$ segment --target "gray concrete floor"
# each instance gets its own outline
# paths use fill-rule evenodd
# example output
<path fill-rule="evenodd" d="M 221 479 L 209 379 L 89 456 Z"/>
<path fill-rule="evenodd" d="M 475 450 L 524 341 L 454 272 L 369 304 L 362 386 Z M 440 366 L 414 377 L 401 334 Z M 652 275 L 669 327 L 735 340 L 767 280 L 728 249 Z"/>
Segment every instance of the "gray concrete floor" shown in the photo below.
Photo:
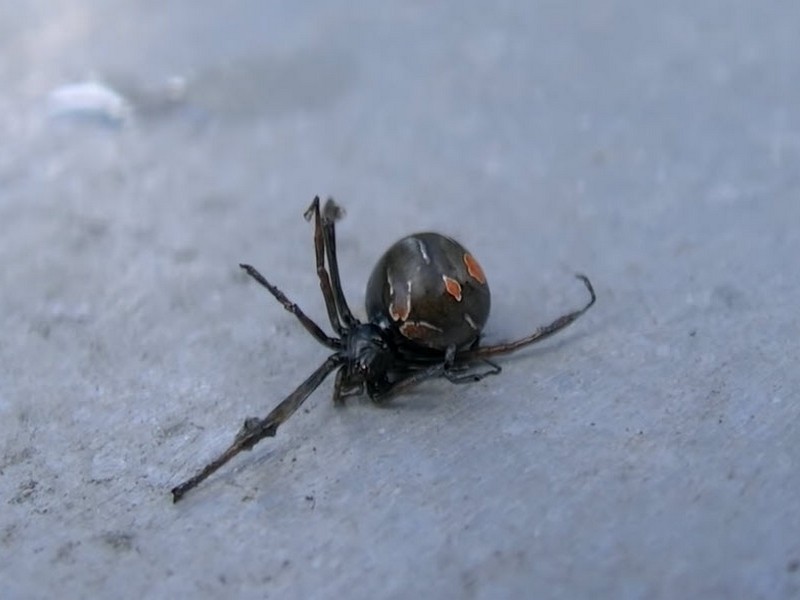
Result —
<path fill-rule="evenodd" d="M 323 1 L 269 7 L 262 1 L 164 3 L 37 0 L 0 7 L 0 597 L 7 598 L 195 597 L 286 598 L 793 598 L 800 596 L 800 317 L 800 39 L 798 2 L 588 0 L 584 2 L 387 2 L 361 5 Z M 331 405 L 328 381 L 278 434 L 224 469 L 176 506 L 167 491 L 226 446 L 246 416 L 263 415 L 321 362 L 326 352 L 264 292 L 238 272 L 237 262 L 252 262 L 321 322 L 324 312 L 313 267 L 311 229 L 301 215 L 314 194 L 334 195 L 348 211 L 338 230 L 346 293 L 359 308 L 371 266 L 393 239 L 417 230 L 436 230 L 456 236 L 479 257 L 491 281 L 494 302 L 487 340 L 519 336 L 585 300 L 573 271 L 591 275 L 600 297 L 594 310 L 556 339 L 503 360 L 504 374 L 472 386 L 427 383 L 383 410 L 357 400 L 340 410 Z M 110 115 L 53 114 L 51 91 L 93 77 L 126 98 L 134 112 L 119 123 Z"/>

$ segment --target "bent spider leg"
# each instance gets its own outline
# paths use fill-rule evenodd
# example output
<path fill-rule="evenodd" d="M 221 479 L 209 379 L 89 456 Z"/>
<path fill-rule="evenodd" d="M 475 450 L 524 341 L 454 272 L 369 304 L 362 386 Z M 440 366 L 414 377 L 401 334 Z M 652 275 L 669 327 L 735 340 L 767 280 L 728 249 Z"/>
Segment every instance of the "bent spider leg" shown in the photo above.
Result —
<path fill-rule="evenodd" d="M 331 280 L 325 265 L 325 243 L 323 229 L 321 224 L 319 208 L 319 196 L 315 196 L 311 204 L 304 214 L 305 219 L 309 221 L 313 215 L 315 219 L 314 243 L 315 253 L 316 269 L 330 322 L 335 332 L 341 337 L 345 332 L 347 328 L 340 322 L 336 301 L 331 284 Z"/>
<path fill-rule="evenodd" d="M 487 359 L 481 359 L 481 363 L 489 366 L 489 370 L 477 371 L 477 365 L 471 364 L 458 365 L 445 371 L 444 375 L 451 383 L 458 384 L 463 384 L 474 383 L 480 381 L 486 377 L 499 374 L 502 370 L 501 366 Z"/>
<path fill-rule="evenodd" d="M 378 391 L 368 391 L 370 399 L 377 404 L 384 404 L 394 396 L 407 390 L 426 380 L 437 378 L 442 376 L 445 371 L 445 366 L 443 362 L 424 369 L 416 371 L 411 371 L 392 383 L 389 387 Z"/>
<path fill-rule="evenodd" d="M 583 308 L 563 315 L 547 325 L 540 327 L 532 334 L 519 340 L 467 350 L 459 355 L 459 359 L 468 360 L 509 353 L 547 338 L 570 325 L 588 310 L 596 302 L 596 295 L 590 280 L 584 274 L 575 274 L 576 278 L 583 282 L 590 294 L 590 300 Z"/>
<path fill-rule="evenodd" d="M 209 463 L 195 475 L 172 489 L 173 502 L 177 502 L 189 491 L 198 485 L 230 460 L 244 450 L 250 450 L 265 437 L 274 437 L 279 426 L 285 422 L 302 404 L 327 376 L 333 370 L 341 364 L 343 359 L 337 354 L 333 354 L 319 367 L 296 389 L 279 404 L 263 419 L 255 418 L 247 418 L 231 445 L 221 454 Z"/>
<path fill-rule="evenodd" d="M 377 404 L 383 404 L 397 394 L 427 380 L 444 376 L 448 369 L 452 367 L 454 363 L 456 348 L 451 345 L 445 351 L 445 356 L 443 362 L 438 363 L 423 369 L 408 372 L 392 383 L 387 388 L 377 391 L 368 391 L 371 400 Z"/>
<path fill-rule="evenodd" d="M 345 375 L 346 366 L 337 371 L 332 398 L 335 406 L 344 406 L 345 404 L 346 398 L 362 394 L 364 389 L 364 381 L 353 384 L 345 383 L 346 373 Z"/>
<path fill-rule="evenodd" d="M 285 309 L 295 315 L 308 332 L 320 343 L 332 349 L 340 349 L 342 346 L 341 340 L 329 336 L 294 303 L 289 300 L 279 289 L 264 278 L 257 269 L 247 264 L 240 264 L 239 266 L 261 285 L 269 291 L 282 305 Z"/>
<path fill-rule="evenodd" d="M 347 303 L 341 283 L 336 247 L 335 222 L 343 216 L 343 210 L 336 204 L 332 198 L 328 198 L 322 210 L 321 220 L 331 283 L 340 317 L 345 327 L 351 328 L 359 322 L 353 315 Z M 318 203 L 315 210 L 318 223 L 320 218 L 320 213 Z"/>

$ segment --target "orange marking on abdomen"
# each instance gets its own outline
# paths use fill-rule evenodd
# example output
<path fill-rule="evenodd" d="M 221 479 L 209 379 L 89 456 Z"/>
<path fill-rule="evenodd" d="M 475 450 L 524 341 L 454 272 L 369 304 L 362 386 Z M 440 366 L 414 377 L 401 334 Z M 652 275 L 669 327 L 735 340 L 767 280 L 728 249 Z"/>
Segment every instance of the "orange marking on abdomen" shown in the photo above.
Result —
<path fill-rule="evenodd" d="M 411 281 L 408 281 L 405 290 L 393 290 L 390 282 L 391 296 L 391 300 L 388 308 L 390 315 L 394 321 L 405 321 L 408 317 L 411 311 Z"/>
<path fill-rule="evenodd" d="M 449 277 L 445 275 L 441 275 L 444 282 L 446 292 L 456 300 L 460 302 L 462 298 L 462 290 L 461 286 L 458 281 Z"/>
<path fill-rule="evenodd" d="M 475 258 L 470 253 L 464 253 L 463 259 L 469 275 L 482 284 L 486 284 L 486 279 L 483 270 Z"/>
<path fill-rule="evenodd" d="M 415 322 L 411 321 L 407 321 L 400 326 L 400 331 L 407 339 L 423 341 L 435 333 L 442 333 L 442 329 L 424 321 L 419 321 Z"/>

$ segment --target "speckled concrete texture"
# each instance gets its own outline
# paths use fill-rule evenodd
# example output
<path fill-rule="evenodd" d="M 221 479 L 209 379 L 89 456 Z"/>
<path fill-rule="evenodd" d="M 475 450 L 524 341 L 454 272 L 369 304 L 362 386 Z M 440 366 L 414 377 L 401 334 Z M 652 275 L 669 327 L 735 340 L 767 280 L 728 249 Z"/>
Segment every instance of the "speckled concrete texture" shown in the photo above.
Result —
<path fill-rule="evenodd" d="M 800 598 L 800 312 L 800 4 L 794 1 L 583 1 L 307 3 L 34 1 L 0 7 L 0 598 L 20 598 L 707 598 Z M 370 268 L 390 242 L 413 231 L 434 230 L 456 237 L 481 260 L 494 294 L 486 340 L 517 337 L 586 300 L 574 271 L 590 274 L 598 292 L 598 305 L 558 337 L 502 360 L 503 374 L 472 386 L 427 383 L 382 409 L 360 399 L 336 409 L 328 380 L 279 434 L 236 460 L 175 506 L 168 490 L 225 447 L 247 416 L 264 415 L 325 359 L 325 349 L 236 265 L 254 264 L 322 324 L 325 313 L 313 265 L 312 229 L 301 215 L 314 195 L 334 195 L 347 211 L 337 233 L 347 296 L 360 312 Z"/>

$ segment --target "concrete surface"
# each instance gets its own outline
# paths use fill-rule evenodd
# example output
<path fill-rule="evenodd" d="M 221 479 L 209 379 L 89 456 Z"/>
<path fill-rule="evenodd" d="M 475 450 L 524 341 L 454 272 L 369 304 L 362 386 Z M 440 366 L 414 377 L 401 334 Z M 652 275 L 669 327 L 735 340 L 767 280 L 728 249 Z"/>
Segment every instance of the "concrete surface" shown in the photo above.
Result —
<path fill-rule="evenodd" d="M 515 2 L 268 3 L 35 1 L 0 7 L 0 597 L 5 598 L 522 598 L 800 598 L 800 403 L 798 292 L 800 288 L 800 4 L 792 0 Z M 348 296 L 359 307 L 371 266 L 390 241 L 416 230 L 438 230 L 456 236 L 479 257 L 491 281 L 494 303 L 486 338 L 496 341 L 525 333 L 585 299 L 573 271 L 589 273 L 598 289 L 599 304 L 563 336 L 504 360 L 504 374 L 469 387 L 428 383 L 383 411 L 358 400 L 339 411 L 330 404 L 330 380 L 282 430 L 173 507 L 167 491 L 226 445 L 247 415 L 263 415 L 321 362 L 326 354 L 292 318 L 236 268 L 239 261 L 251 261 L 322 323 L 324 312 L 314 273 L 310 227 L 300 216 L 316 193 L 334 195 L 349 213 L 339 229 L 340 255 Z M 87 80 L 109 86 L 98 106 L 52 108 L 51 91 Z M 133 115 L 101 114 L 110 97 L 125 101 Z"/>

